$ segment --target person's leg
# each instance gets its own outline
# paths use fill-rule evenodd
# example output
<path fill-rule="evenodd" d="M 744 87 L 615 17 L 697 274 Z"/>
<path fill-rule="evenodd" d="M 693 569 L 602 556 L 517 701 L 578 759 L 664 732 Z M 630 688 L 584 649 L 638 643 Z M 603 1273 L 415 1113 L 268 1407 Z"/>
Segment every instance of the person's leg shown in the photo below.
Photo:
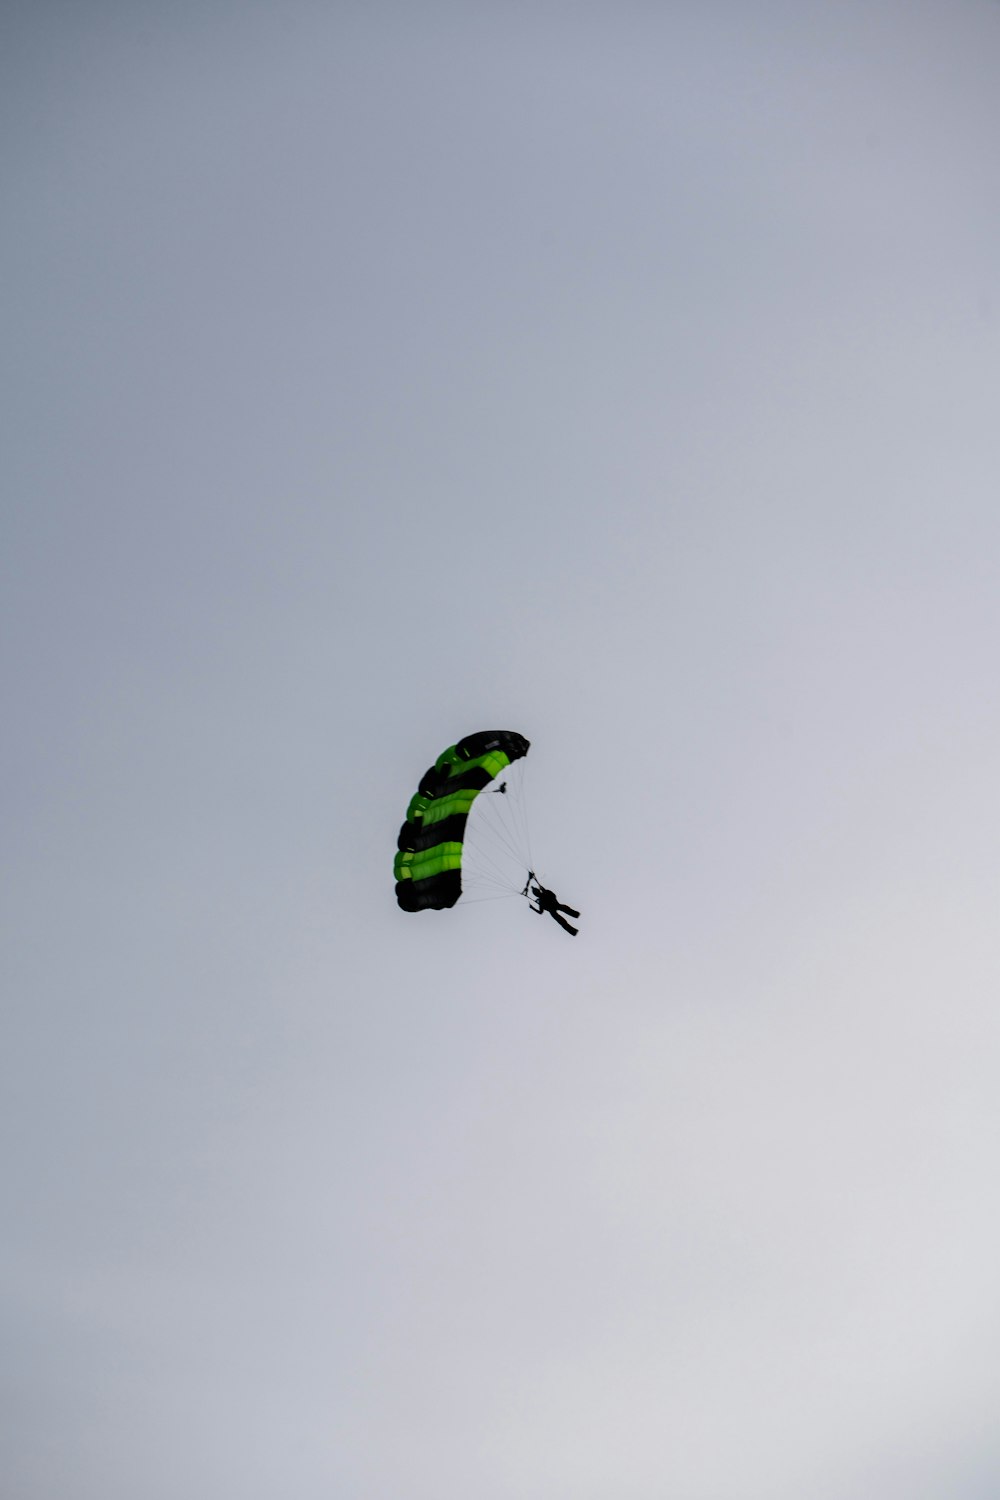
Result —
<path fill-rule="evenodd" d="M 561 927 L 572 935 L 576 935 L 579 930 L 570 924 L 560 915 L 556 912 L 552 913 L 554 919 Z"/>

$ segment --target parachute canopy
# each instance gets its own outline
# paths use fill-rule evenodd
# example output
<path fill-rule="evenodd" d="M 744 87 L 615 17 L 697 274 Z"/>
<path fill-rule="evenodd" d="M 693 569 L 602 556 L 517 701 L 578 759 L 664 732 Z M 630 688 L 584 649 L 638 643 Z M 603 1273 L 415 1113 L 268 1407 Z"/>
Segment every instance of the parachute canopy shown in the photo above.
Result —
<path fill-rule="evenodd" d="M 470 734 L 441 753 L 422 778 L 406 812 L 406 819 L 400 830 L 394 867 L 397 903 L 405 911 L 454 907 L 461 895 L 467 819 L 475 799 L 505 769 L 528 753 L 529 741 L 516 732 L 495 730 Z"/>

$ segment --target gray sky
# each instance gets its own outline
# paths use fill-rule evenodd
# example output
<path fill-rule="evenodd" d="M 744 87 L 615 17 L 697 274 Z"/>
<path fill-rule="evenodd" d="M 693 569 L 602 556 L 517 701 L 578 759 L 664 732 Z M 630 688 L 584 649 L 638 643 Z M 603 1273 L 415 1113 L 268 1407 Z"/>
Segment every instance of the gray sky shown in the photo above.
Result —
<path fill-rule="evenodd" d="M 497 5 L 38 3 L 6 6 L 0 39 L 4 757 L 2 1476 L 15 1500 L 471 1500 L 987 1500 L 1000 1490 L 998 755 L 1000 602 L 1000 7 L 983 2 Z M 513 902 L 406 917 L 392 899 L 394 835 L 421 771 L 447 743 L 485 726 L 528 734 L 533 847 L 562 895 L 585 914 L 575 943 Z"/>

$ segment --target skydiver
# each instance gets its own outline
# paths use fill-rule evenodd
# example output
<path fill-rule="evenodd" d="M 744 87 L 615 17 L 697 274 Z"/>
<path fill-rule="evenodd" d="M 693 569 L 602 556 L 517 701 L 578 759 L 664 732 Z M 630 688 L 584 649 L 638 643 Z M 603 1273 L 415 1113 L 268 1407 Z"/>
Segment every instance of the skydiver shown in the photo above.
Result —
<path fill-rule="evenodd" d="M 569 916 L 579 918 L 580 912 L 559 902 L 554 892 L 539 883 L 531 885 L 531 893 L 538 905 L 530 903 L 530 909 L 538 914 L 549 913 L 561 927 L 572 935 L 577 935 L 578 929 L 566 921 L 560 913 L 565 913 Z"/>

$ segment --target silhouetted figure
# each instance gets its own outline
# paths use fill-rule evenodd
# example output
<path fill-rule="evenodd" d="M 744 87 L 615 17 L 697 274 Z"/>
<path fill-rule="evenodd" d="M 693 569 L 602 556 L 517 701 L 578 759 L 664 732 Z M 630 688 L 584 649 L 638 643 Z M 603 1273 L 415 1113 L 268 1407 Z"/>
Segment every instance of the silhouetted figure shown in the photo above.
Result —
<path fill-rule="evenodd" d="M 548 913 L 561 927 L 572 935 L 576 935 L 579 930 L 564 919 L 561 913 L 565 913 L 569 916 L 579 918 L 580 912 L 559 902 L 555 894 L 539 883 L 531 885 L 531 893 L 538 905 L 531 904 L 531 910 L 539 914 Z M 532 878 L 537 879 L 531 871 Z M 527 886 L 524 893 L 527 894 Z"/>

